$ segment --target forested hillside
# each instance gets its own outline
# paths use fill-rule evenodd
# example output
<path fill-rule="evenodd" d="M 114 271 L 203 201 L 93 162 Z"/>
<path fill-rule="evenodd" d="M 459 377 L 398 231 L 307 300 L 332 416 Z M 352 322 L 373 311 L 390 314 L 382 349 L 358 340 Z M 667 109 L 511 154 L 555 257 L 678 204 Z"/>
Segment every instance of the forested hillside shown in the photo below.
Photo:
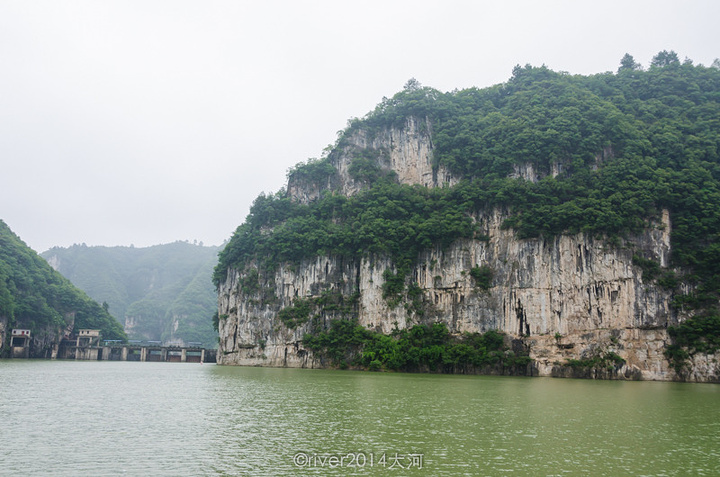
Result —
<path fill-rule="evenodd" d="M 105 339 L 126 339 L 125 335 L 120 324 L 103 307 L 77 288 L 72 283 L 50 267 L 43 259 L 16 236 L 4 222 L 0 220 L 0 327 L 5 333 L 13 328 L 31 329 L 34 344 L 33 355 L 41 355 L 43 351 L 42 347 L 47 346 L 52 342 L 58 342 L 58 336 L 85 328 L 100 329 Z M 6 351 L 9 338 L 6 337 L 2 347 Z"/>
<path fill-rule="evenodd" d="M 319 256 L 361 257 L 370 254 L 385 254 L 393 259 L 398 273 L 384 276 L 383 292 L 387 300 L 408 296 L 416 285 L 408 274 L 423 249 L 446 246 L 459 239 L 484 240 L 474 219 L 478 211 L 500 209 L 508 212 L 503 226 L 521 239 L 582 233 L 604 240 L 610 248 L 622 246 L 624 238 L 659 222 L 662 210 L 670 211 L 672 260 L 667 268 L 639 254 L 634 262 L 644 270 L 644 279 L 673 291 L 674 306 L 695 316 L 670 332 L 677 342 L 667 353 L 679 365 L 688 352 L 717 350 L 720 345 L 720 321 L 717 310 L 720 284 L 720 61 L 709 67 L 680 60 L 675 52 L 662 51 L 644 68 L 626 54 L 617 71 L 585 76 L 553 71 L 545 67 L 517 66 L 508 82 L 484 89 L 472 88 L 444 93 L 410 80 L 403 91 L 384 100 L 364 118 L 352 120 L 328 156 L 299 165 L 289 173 L 289 180 L 315 184 L 323 193 L 308 205 L 294 201 L 284 192 L 257 197 L 247 218 L 220 255 L 213 279 L 217 286 L 225 280 L 229 269 L 257 268 L 256 275 L 270 272 L 281 264 L 295 264 Z M 382 151 L 357 152 L 348 173 L 365 188 L 351 197 L 333 191 L 332 185 L 338 172 L 332 163 L 354 133 L 361 130 L 372 136 L 393 127 L 402 128 L 410 118 L 419 118 L 433 139 L 433 169 L 445 168 L 457 181 L 452 186 L 433 188 L 399 184 L 394 173 L 383 167 Z"/>
<path fill-rule="evenodd" d="M 107 303 L 110 311 L 123 323 L 129 339 L 157 340 L 169 343 L 182 343 L 199 342 L 208 347 L 214 347 L 217 343 L 217 335 L 212 326 L 212 317 L 216 307 L 216 298 L 211 281 L 212 269 L 217 259 L 218 248 L 182 242 L 146 247 L 92 247 L 77 245 L 67 248 L 54 248 L 41 254 L 57 270 L 99 302 Z"/>

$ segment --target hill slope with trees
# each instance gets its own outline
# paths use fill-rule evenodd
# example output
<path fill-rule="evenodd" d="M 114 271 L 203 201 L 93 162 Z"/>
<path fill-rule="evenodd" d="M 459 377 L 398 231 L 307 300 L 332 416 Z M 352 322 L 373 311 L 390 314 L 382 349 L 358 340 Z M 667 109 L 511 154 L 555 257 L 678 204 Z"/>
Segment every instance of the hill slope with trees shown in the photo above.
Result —
<path fill-rule="evenodd" d="M 69 334 L 80 329 L 100 329 L 104 339 L 127 339 L 122 327 L 109 312 L 59 273 L 54 270 L 34 251 L 27 246 L 4 222 L 0 220 L 0 331 L 2 331 L 2 353 L 8 349 L 11 328 L 31 329 L 32 344 L 31 349 L 31 356 L 45 356 L 53 343 L 58 343 L 64 334 Z"/>

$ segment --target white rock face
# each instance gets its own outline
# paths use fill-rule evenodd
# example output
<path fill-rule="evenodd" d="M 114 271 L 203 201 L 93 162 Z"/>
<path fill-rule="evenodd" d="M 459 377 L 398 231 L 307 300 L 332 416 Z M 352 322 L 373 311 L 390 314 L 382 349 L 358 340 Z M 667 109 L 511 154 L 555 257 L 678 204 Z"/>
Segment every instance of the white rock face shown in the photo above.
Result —
<path fill-rule="evenodd" d="M 47 258 L 47 261 L 52 268 L 57 271 L 59 270 L 60 262 L 58 255 L 51 255 L 51 256 Z"/>
<path fill-rule="evenodd" d="M 627 361 L 616 375 L 595 377 L 664 380 L 678 379 L 663 354 L 669 339 L 666 328 L 684 319 L 671 308 L 671 292 L 651 283 L 644 283 L 641 270 L 631 262 L 634 252 L 668 266 L 670 257 L 670 214 L 663 210 L 661 223 L 650 225 L 644 233 L 615 246 L 583 234 L 562 236 L 549 239 L 518 239 L 512 230 L 500 227 L 508 214 L 500 210 L 481 212 L 474 218 L 488 240 L 459 240 L 446 249 L 425 250 L 408 278 L 422 288 L 425 314 L 420 317 L 401 304 L 391 309 L 382 295 L 383 272 L 394 267 L 386 257 L 370 256 L 357 261 L 344 257 L 322 256 L 293 267 L 282 267 L 259 281 L 268 288 L 246 293 L 241 285 L 247 271 L 229 270 L 228 278 L 219 288 L 220 338 L 218 364 L 231 364 L 301 367 L 321 367 L 325 365 L 302 347 L 303 335 L 311 330 L 309 322 L 291 330 L 283 325 L 277 313 L 298 298 L 319 297 L 323 292 L 358 297 L 358 322 L 369 329 L 389 333 L 394 327 L 405 328 L 418 323 L 445 322 L 452 333 L 500 330 L 524 342 L 535 362 L 537 375 L 563 376 L 560 364 L 611 351 Z M 339 172 L 339 189 L 350 196 L 361 188 L 346 173 L 355 149 L 384 151 L 380 164 L 395 171 L 400 181 L 432 187 L 456 182 L 447 171 L 433 171 L 430 126 L 412 119 L 404 130 L 387 130 L 372 138 L 360 131 L 332 161 Z M 695 381 L 719 380 L 720 371 L 713 357 L 696 357 L 689 379 Z M 469 273 L 474 266 L 487 266 L 494 272 L 490 289 L 479 289 Z M 312 200 L 315 192 L 288 188 L 293 198 L 302 201 Z M 535 175 L 530 167 L 517 170 L 520 176 Z M 325 323 L 341 314 L 323 313 Z"/>
<path fill-rule="evenodd" d="M 354 195 L 366 185 L 353 179 L 348 171 L 354 158 L 372 156 L 384 172 L 394 171 L 399 182 L 405 184 L 419 184 L 427 187 L 450 186 L 454 185 L 459 181 L 446 168 L 441 166 L 433 170 L 433 148 L 430 122 L 409 117 L 403 129 L 392 128 L 372 134 L 365 130 L 360 130 L 350 135 L 340 148 L 330 155 L 330 161 L 338 172 L 337 176 L 321 184 L 305 182 L 291 179 L 288 184 L 288 196 L 299 203 L 308 203 L 318 198 L 323 190 L 332 189 L 348 196 Z"/>

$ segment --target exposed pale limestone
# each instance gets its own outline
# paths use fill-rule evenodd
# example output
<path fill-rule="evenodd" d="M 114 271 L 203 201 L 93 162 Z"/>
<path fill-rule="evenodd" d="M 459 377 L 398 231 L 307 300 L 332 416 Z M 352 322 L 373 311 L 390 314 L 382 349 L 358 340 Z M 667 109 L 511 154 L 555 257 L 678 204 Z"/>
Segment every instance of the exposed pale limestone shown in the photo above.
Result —
<path fill-rule="evenodd" d="M 716 353 L 712 355 L 702 354 L 697 354 L 691 357 L 691 365 L 689 366 L 689 370 L 685 379 L 692 382 L 709 382 L 720 383 L 720 353 Z"/>
<path fill-rule="evenodd" d="M 52 255 L 47 258 L 48 265 L 49 264 L 55 271 L 59 271 L 60 264 L 60 260 L 58 256 L 59 255 Z"/>
<path fill-rule="evenodd" d="M 513 164 L 513 172 L 508 176 L 511 178 L 521 178 L 529 182 L 537 182 L 541 177 L 536 173 L 534 165 L 531 163 L 524 163 L 520 164 Z M 553 174 L 554 176 L 558 174 Z"/>
<path fill-rule="evenodd" d="M 124 331 L 127 333 L 132 333 L 137 325 L 139 321 L 142 321 L 142 317 L 130 316 L 126 316 L 125 319 L 124 327 Z"/>
<path fill-rule="evenodd" d="M 337 176 L 329 178 L 326 182 L 319 184 L 290 179 L 288 186 L 288 196 L 301 203 L 307 203 L 318 198 L 323 190 L 332 189 L 348 196 L 354 195 L 367 185 L 353 179 L 349 172 L 350 165 L 355 157 L 373 157 L 382 170 L 387 172 L 392 171 L 396 174 L 399 182 L 405 184 L 419 184 L 427 187 L 450 186 L 457 184 L 458 180 L 443 165 L 433 169 L 433 148 L 430 122 L 426 119 L 421 120 L 412 117 L 407 119 L 405 127 L 384 129 L 374 133 L 361 129 L 351 134 L 343 141 L 342 146 L 334 151 L 328 159 L 338 172 Z"/>
<path fill-rule="evenodd" d="M 611 352 L 625 359 L 626 363 L 610 375 L 604 376 L 620 379 L 667 380 L 676 379 L 676 375 L 663 354 L 666 346 L 670 340 L 665 329 L 619 328 L 621 329 L 600 329 L 574 332 L 562 335 L 543 335 L 531 337 L 525 340 L 540 376 L 565 376 L 568 370 L 560 366 L 572 359 L 585 359 Z"/>

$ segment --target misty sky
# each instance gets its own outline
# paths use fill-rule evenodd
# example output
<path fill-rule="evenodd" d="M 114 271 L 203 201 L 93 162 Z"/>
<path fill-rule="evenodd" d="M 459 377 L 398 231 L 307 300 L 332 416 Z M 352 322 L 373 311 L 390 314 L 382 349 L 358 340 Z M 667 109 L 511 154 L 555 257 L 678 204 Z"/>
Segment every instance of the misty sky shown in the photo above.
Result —
<path fill-rule="evenodd" d="M 626 52 L 646 67 L 656 53 L 667 48 L 706 66 L 720 56 L 720 1 L 702 1 L 422 1 L 184 1 L 180 0 L 58 1 L 0 0 L 0 217 L 35 251 L 74 244 L 146 246 L 186 239 L 219 246 L 244 219 L 254 198 L 261 192 L 274 192 L 285 185 L 287 168 L 321 154 L 352 117 L 363 117 L 385 96 L 393 96 L 411 78 L 442 91 L 506 82 L 515 64 L 546 65 L 554 70 L 582 74 L 615 71 Z"/>

